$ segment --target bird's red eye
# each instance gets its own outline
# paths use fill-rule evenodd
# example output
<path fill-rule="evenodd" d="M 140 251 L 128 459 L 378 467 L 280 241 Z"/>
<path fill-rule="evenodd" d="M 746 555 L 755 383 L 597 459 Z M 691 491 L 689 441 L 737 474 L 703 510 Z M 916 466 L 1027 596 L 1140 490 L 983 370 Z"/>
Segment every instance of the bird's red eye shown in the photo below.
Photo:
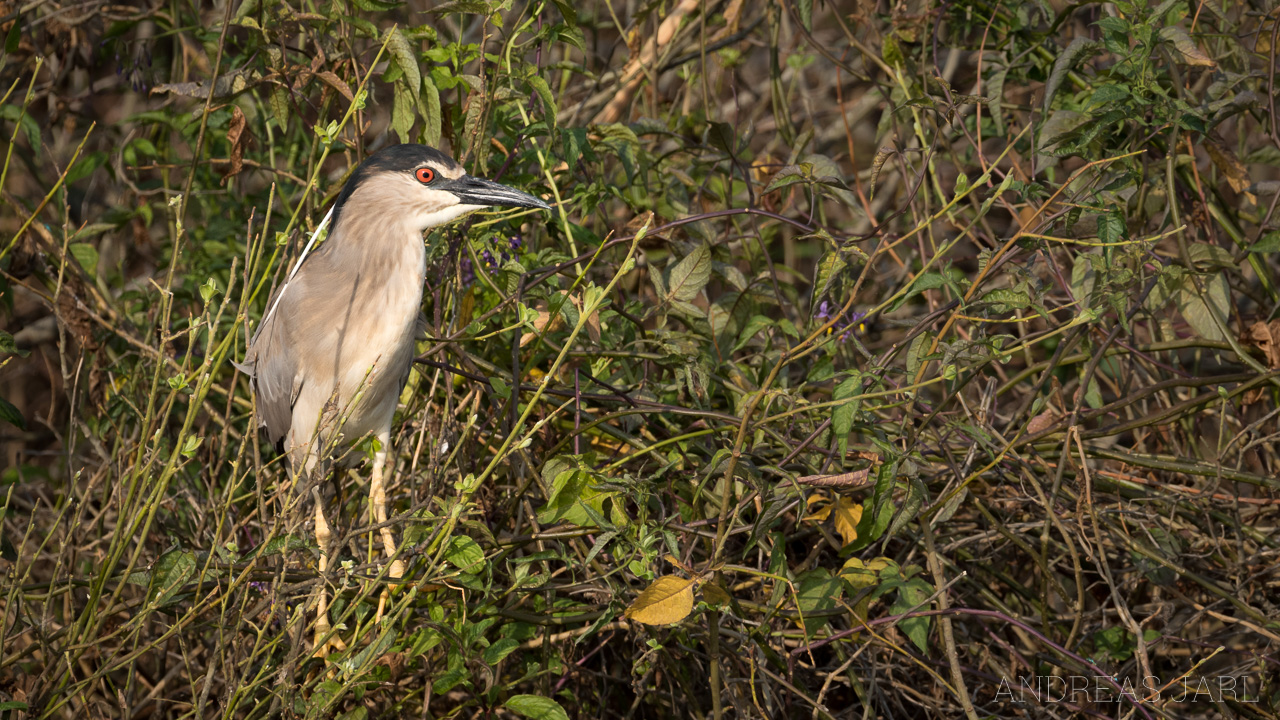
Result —
<path fill-rule="evenodd" d="M 433 181 L 435 177 L 434 171 L 428 167 L 418 168 L 416 172 L 416 178 L 421 182 L 425 184 Z"/>

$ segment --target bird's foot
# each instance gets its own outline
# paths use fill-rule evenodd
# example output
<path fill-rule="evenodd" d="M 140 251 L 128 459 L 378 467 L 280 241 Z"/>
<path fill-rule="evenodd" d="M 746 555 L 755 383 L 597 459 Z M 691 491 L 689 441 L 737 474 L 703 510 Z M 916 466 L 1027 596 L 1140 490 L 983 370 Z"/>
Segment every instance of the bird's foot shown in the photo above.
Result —
<path fill-rule="evenodd" d="M 331 652 L 341 652 L 347 649 L 345 642 L 336 634 L 331 632 L 331 625 L 326 617 L 322 616 L 316 621 L 312 655 L 323 660 L 327 658 Z"/>
<path fill-rule="evenodd" d="M 391 592 L 401 585 L 393 580 L 398 580 L 404 576 L 404 566 L 399 558 L 393 560 L 388 572 L 393 581 L 385 587 L 380 595 L 377 609 L 374 620 L 375 624 L 380 622 L 384 614 Z"/>

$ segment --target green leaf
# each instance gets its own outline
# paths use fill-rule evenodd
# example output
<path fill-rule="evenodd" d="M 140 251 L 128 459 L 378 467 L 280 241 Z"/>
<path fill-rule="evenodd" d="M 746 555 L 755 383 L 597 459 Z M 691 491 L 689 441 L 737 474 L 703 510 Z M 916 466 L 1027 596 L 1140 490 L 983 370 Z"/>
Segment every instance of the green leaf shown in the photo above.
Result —
<path fill-rule="evenodd" d="M 1188 245 L 1188 256 L 1197 271 L 1211 270 L 1218 270 L 1235 267 L 1236 263 L 1231 253 L 1219 246 L 1211 243 L 1201 242 L 1196 242 Z"/>
<path fill-rule="evenodd" d="M 20 357 L 27 357 L 30 353 L 30 351 L 19 348 L 15 345 L 14 337 L 6 331 L 0 331 L 0 353 L 4 353 L 16 355 Z"/>
<path fill-rule="evenodd" d="M 1105 213 L 1097 215 L 1097 232 L 1099 240 L 1103 243 L 1110 244 L 1122 241 L 1127 236 L 1127 229 L 1123 215 L 1118 210 L 1112 210 Z"/>
<path fill-rule="evenodd" d="M 21 38 L 21 29 L 24 25 L 22 20 L 19 18 L 13 22 L 5 40 L 4 47 L 5 54 L 11 56 L 19 50 Z M 24 703 L 22 709 L 27 709 Z M 0 709 L 5 709 L 1 706 Z"/>
<path fill-rule="evenodd" d="M 68 249 L 70 254 L 85 271 L 92 277 L 96 278 L 99 261 L 99 255 L 97 250 L 92 244 L 86 243 L 71 243 Z"/>
<path fill-rule="evenodd" d="M 280 129 L 288 131 L 288 120 L 290 115 L 289 102 L 289 92 L 287 88 L 283 86 L 278 86 L 273 90 L 269 96 L 269 103 L 275 120 Z"/>
<path fill-rule="evenodd" d="M 1077 62 L 1092 55 L 1100 48 L 1098 43 L 1083 36 L 1077 36 L 1057 58 L 1045 87 L 1043 102 L 1043 112 L 1047 115 L 1054 97 L 1069 73 Z"/>
<path fill-rule="evenodd" d="M 155 602 L 157 607 L 164 607 L 173 603 L 176 595 L 180 589 L 194 573 L 196 568 L 196 558 L 193 552 L 185 550 L 173 550 L 161 556 L 151 570 L 151 584 L 147 599 Z"/>
<path fill-rule="evenodd" d="M 712 267 L 710 247 L 704 244 L 699 246 L 695 251 L 680 261 L 671 271 L 667 296 L 669 300 L 691 301 L 703 289 L 709 280 Z"/>
<path fill-rule="evenodd" d="M 519 642 L 511 638 L 500 638 L 484 650 L 482 657 L 486 664 L 491 665 L 495 665 L 504 659 L 519 647 Z"/>
<path fill-rule="evenodd" d="M 863 383 L 863 375 L 855 370 L 852 375 L 834 389 L 833 400 L 838 401 L 855 398 L 841 405 L 836 406 L 832 413 L 832 430 L 839 445 L 840 457 L 844 457 L 847 451 L 848 437 L 862 402 L 860 396 Z"/>
<path fill-rule="evenodd" d="M 401 143 L 409 144 L 413 141 L 410 133 L 414 119 L 414 112 L 416 103 L 415 94 L 405 86 L 405 81 L 401 80 L 394 83 L 394 90 L 393 105 L 390 125 L 400 138 Z"/>
<path fill-rule="evenodd" d="M 530 85 L 540 100 L 543 106 L 543 116 L 547 121 L 552 132 L 554 132 L 557 113 L 557 106 L 550 87 L 545 79 L 538 75 L 532 75 L 527 79 Z"/>
<path fill-rule="evenodd" d="M 186 438 L 180 454 L 188 458 L 193 457 L 195 453 L 203 442 L 203 436 L 191 435 Z"/>
<path fill-rule="evenodd" d="M 336 716 L 336 720 L 367 720 L 368 713 L 368 709 L 365 705 L 360 705 Z"/>
<path fill-rule="evenodd" d="M 816 301 L 826 296 L 832 284 L 839 276 L 842 271 L 847 267 L 847 263 L 839 251 L 829 250 L 818 263 L 812 299 Z"/>
<path fill-rule="evenodd" d="M 1230 306 L 1229 287 L 1225 275 L 1218 273 L 1199 276 L 1204 292 L 1203 296 L 1196 290 L 1191 274 L 1184 277 L 1177 296 L 1178 309 L 1184 318 L 1200 337 L 1210 340 L 1226 342 L 1227 338 L 1224 328 L 1229 317 Z"/>
<path fill-rule="evenodd" d="M 1130 94 L 1128 88 L 1122 85 L 1114 84 L 1107 84 L 1096 89 L 1090 99 L 1090 104 L 1095 105 L 1101 105 L 1119 101 L 1128 98 Z"/>
<path fill-rule="evenodd" d="M 511 697 L 504 703 L 504 707 L 521 716 L 533 720 L 568 720 L 568 715 L 561 705 L 553 699 L 532 695 L 516 695 Z"/>
<path fill-rule="evenodd" d="M 744 325 L 738 335 L 738 338 L 733 348 L 734 353 L 746 345 L 757 335 L 763 330 L 774 325 L 774 320 L 762 315 L 753 315 Z"/>
<path fill-rule="evenodd" d="M 476 573 L 483 569 L 484 553 L 482 548 L 472 538 L 465 536 L 455 536 L 452 540 L 448 549 L 445 554 L 445 559 L 457 568 L 467 573 L 472 574 Z"/>
<path fill-rule="evenodd" d="M 806 633 L 813 633 L 829 623 L 830 617 L 811 617 L 810 613 L 834 609 L 837 606 L 844 593 L 844 582 L 837 576 L 833 577 L 826 568 L 816 568 L 797 578 L 797 605 L 805 616 L 803 626 Z"/>
<path fill-rule="evenodd" d="M 442 130 L 442 112 L 439 92 L 437 87 L 429 76 L 424 76 L 422 83 L 422 90 L 418 98 L 418 105 L 419 113 L 424 121 L 422 137 L 424 143 L 433 147 L 437 147 L 441 144 Z"/>
<path fill-rule="evenodd" d="M 442 14 L 455 12 L 465 14 L 476 14 L 487 15 L 491 13 L 492 9 L 489 3 L 484 0 L 452 0 L 434 6 L 425 12 Z"/>
<path fill-rule="evenodd" d="M 1216 63 L 1198 47 L 1187 31 L 1176 25 L 1162 27 L 1159 32 L 1159 37 L 1174 47 L 1183 62 L 1189 65 L 1205 67 L 1215 67 Z"/>
<path fill-rule="evenodd" d="M 925 331 L 915 338 L 909 347 L 906 360 L 907 378 L 910 382 L 914 382 L 931 346 L 932 333 Z"/>
<path fill-rule="evenodd" d="M 1249 252 L 1254 253 L 1271 253 L 1280 252 L 1280 231 L 1273 231 L 1265 234 L 1255 243 L 1249 248 Z"/>
<path fill-rule="evenodd" d="M 102 166 L 108 157 L 107 153 L 102 151 L 96 151 L 88 154 L 81 157 L 66 175 L 65 184 L 69 185 L 92 174 L 97 169 Z"/>
<path fill-rule="evenodd" d="M 20 411 L 13 405 L 5 399 L 0 396 L 0 419 L 13 425 L 21 430 L 26 430 L 25 420 Z"/>
<path fill-rule="evenodd" d="M 925 602 L 933 592 L 933 588 L 921 578 L 913 578 L 899 585 L 897 600 L 890 609 L 890 614 L 900 614 L 908 612 Z M 930 623 L 930 617 L 913 617 L 900 620 L 898 625 L 902 630 L 922 652 L 927 652 Z M 918 609 L 922 610 L 929 609 L 927 605 Z"/>
<path fill-rule="evenodd" d="M 813 0 L 797 0 L 796 7 L 801 23 L 806 29 L 811 32 L 813 28 Z"/>
<path fill-rule="evenodd" d="M 384 12 L 401 7 L 405 3 L 401 2 L 390 2 L 383 0 L 349 0 L 352 6 L 360 10 L 367 12 Z"/>
<path fill-rule="evenodd" d="M 406 89 L 410 92 L 415 103 L 422 83 L 422 78 L 413 46 L 399 27 L 388 30 L 389 35 L 386 39 L 386 46 L 388 51 L 394 59 L 396 64 L 404 74 Z"/>

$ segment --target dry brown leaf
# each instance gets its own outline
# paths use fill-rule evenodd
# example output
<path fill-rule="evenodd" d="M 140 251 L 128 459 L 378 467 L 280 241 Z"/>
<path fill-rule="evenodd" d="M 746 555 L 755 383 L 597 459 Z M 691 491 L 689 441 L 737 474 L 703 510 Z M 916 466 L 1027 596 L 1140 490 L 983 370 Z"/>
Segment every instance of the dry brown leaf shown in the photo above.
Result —
<path fill-rule="evenodd" d="M 601 338 L 601 327 L 599 319 L 599 315 L 598 310 L 592 313 L 587 319 L 586 324 L 586 329 L 591 340 L 596 343 L 599 343 Z M 580 313 L 583 308 L 582 300 L 578 297 L 573 297 L 569 298 Z"/>
<path fill-rule="evenodd" d="M 1250 326 L 1244 335 L 1243 341 L 1261 349 L 1267 359 L 1268 367 L 1275 369 L 1280 369 L 1280 318 L 1267 323 L 1259 321 Z"/>
<path fill-rule="evenodd" d="M 828 487 L 854 487 L 871 484 L 868 479 L 870 467 L 856 471 L 835 475 L 814 475 L 797 478 L 797 483 L 808 485 Z"/>
<path fill-rule="evenodd" d="M 247 119 L 240 107 L 232 105 L 232 117 L 228 126 L 227 139 L 230 145 L 229 160 L 229 168 L 222 182 L 225 183 L 243 170 L 244 165 L 243 158 L 244 152 L 249 136 L 247 129 Z"/>
<path fill-rule="evenodd" d="M 1213 163 L 1226 178 L 1229 185 L 1236 193 L 1244 193 L 1249 202 L 1256 203 L 1256 197 L 1250 193 L 1244 192 L 1252 183 L 1246 169 L 1229 148 L 1214 139 L 1206 138 L 1203 145 Z"/>
<path fill-rule="evenodd" d="M 523 333 L 519 343 L 520 347 L 524 347 L 542 333 L 559 328 L 563 322 L 562 316 L 558 312 L 554 317 L 550 315 L 548 302 L 544 298 L 536 304 L 537 317 L 532 321 L 535 331 Z"/>
<path fill-rule="evenodd" d="M 641 593 L 625 612 L 624 617 L 647 625 L 668 625 L 676 623 L 687 617 L 692 611 L 696 579 L 687 579 L 672 575 L 660 577 Z"/>
<path fill-rule="evenodd" d="M 354 96 L 349 85 L 332 71 L 324 71 L 314 74 L 319 78 L 342 94 L 348 101 L 354 101 Z"/>
<path fill-rule="evenodd" d="M 1046 410 L 1035 417 L 1027 424 L 1027 435 L 1035 435 L 1053 426 L 1059 419 L 1057 414 L 1050 410 Z"/>

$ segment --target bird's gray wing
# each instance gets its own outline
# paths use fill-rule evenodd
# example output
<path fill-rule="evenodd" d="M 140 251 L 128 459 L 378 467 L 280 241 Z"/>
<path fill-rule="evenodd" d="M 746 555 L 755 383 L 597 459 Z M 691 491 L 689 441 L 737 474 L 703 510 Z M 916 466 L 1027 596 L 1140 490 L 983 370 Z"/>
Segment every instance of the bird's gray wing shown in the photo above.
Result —
<path fill-rule="evenodd" d="M 292 340 L 289 323 L 294 314 L 290 311 L 291 297 L 296 298 L 297 294 L 287 283 L 274 294 L 267 304 L 270 314 L 257 330 L 250 344 L 242 370 L 251 377 L 251 383 L 257 402 L 261 426 L 265 428 L 271 442 L 279 447 L 290 430 L 294 405 L 301 389 L 296 345 Z M 282 294 L 287 287 L 291 292 Z"/>

